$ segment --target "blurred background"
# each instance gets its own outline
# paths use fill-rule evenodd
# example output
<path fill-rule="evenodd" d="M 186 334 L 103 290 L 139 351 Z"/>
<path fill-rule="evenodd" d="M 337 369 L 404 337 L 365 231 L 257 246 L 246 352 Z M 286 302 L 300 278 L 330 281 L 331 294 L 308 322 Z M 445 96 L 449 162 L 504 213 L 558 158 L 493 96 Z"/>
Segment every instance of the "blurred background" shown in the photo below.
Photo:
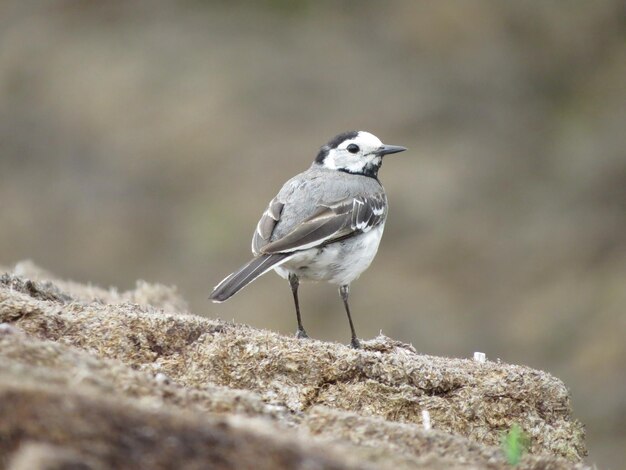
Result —
<path fill-rule="evenodd" d="M 138 279 L 177 285 L 193 312 L 293 334 L 296 324 L 288 283 L 270 273 L 225 304 L 213 305 L 206 300 L 213 285 L 250 258 L 250 239 L 259 216 L 285 180 L 308 167 L 322 144 L 341 131 L 365 128 L 387 143 L 408 146 L 410 151 L 388 158 L 380 174 L 392 206 L 378 257 L 352 289 L 352 308 L 359 336 L 368 339 L 382 333 L 414 345 L 421 353 L 460 357 L 482 350 L 490 358 L 546 370 L 564 380 L 571 390 L 575 415 L 587 425 L 589 461 L 603 468 L 620 468 L 626 456 L 626 21 L 626 3 L 618 0 L 497 2 L 341 1 L 40 1 L 0 1 L 0 264 L 7 266 L 27 258 L 63 277 L 127 289 Z M 350 333 L 339 296 L 333 286 L 318 284 L 301 288 L 304 323 L 312 337 L 348 343 Z"/>

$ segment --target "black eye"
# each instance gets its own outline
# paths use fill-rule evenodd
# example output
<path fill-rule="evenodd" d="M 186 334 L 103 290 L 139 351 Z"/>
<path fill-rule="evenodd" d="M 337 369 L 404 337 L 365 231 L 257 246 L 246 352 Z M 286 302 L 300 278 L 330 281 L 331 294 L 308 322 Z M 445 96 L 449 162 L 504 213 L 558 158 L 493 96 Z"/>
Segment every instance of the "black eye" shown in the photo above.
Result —
<path fill-rule="evenodd" d="M 347 149 L 350 153 L 355 154 L 358 152 L 359 152 L 360 148 L 355 144 L 351 144 L 347 146 Z"/>

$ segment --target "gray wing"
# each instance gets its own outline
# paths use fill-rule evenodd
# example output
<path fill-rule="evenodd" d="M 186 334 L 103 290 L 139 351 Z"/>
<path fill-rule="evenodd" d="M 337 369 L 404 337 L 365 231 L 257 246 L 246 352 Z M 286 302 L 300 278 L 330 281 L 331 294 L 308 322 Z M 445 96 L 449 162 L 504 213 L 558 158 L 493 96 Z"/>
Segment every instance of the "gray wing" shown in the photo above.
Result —
<path fill-rule="evenodd" d="M 332 204 L 319 205 L 313 214 L 298 224 L 289 232 L 282 237 L 270 242 L 271 233 L 280 219 L 280 214 L 284 205 L 274 199 L 259 222 L 253 238 L 253 252 L 258 253 L 269 254 L 291 252 L 305 249 L 335 241 L 359 233 L 367 232 L 384 221 L 386 216 L 386 201 L 384 193 L 378 193 L 371 196 L 358 196 L 344 199 Z"/>

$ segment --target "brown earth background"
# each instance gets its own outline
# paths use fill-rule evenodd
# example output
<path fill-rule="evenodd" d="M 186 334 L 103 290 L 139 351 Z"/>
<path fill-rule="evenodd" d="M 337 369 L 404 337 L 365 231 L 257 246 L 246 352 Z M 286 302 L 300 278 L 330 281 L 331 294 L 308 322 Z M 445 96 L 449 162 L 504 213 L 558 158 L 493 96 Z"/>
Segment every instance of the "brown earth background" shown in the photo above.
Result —
<path fill-rule="evenodd" d="M 359 337 L 372 339 L 381 332 L 431 355 L 469 357 L 474 352 L 551 372 L 571 388 L 575 416 L 587 425 L 588 461 L 602 468 L 621 468 L 626 444 L 626 7 L 622 1 L 565 2 L 261 1 L 58 1 L 54 2 L 6 0 L 0 3 L 0 265 L 10 265 L 26 257 L 66 278 L 131 288 L 137 278 L 177 285 L 195 313 L 290 333 L 295 325 L 288 285 L 274 275 L 265 276 L 225 305 L 214 305 L 205 300 L 212 286 L 249 257 L 249 241 L 258 217 L 284 180 L 307 167 L 321 144 L 342 130 L 368 129 L 387 143 L 409 146 L 410 151 L 388 160 L 380 173 L 392 207 L 378 258 L 352 289 L 352 305 Z M 310 335 L 347 343 L 349 331 L 338 295 L 330 285 L 303 286 L 303 316 Z"/>

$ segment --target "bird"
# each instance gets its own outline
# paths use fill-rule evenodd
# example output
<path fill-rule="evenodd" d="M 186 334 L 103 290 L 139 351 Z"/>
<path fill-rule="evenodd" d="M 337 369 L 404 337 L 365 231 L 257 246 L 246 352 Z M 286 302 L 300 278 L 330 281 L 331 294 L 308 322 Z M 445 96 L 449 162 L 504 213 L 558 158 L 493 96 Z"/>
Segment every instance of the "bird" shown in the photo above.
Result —
<path fill-rule="evenodd" d="M 405 151 L 405 147 L 385 144 L 377 137 L 369 132 L 355 130 L 339 134 L 321 147 L 310 168 L 287 181 L 279 192 L 269 203 L 254 231 L 251 248 L 254 256 L 250 261 L 216 285 L 209 298 L 214 302 L 224 302 L 260 276 L 272 270 L 289 282 L 295 307 L 297 322 L 296 338 L 308 338 L 302 322 L 298 293 L 300 281 L 324 281 L 337 285 L 348 319 L 351 332 L 351 346 L 356 349 L 360 348 L 349 306 L 350 285 L 368 268 L 377 253 L 385 225 L 388 209 L 386 193 L 377 176 L 385 156 Z"/>

